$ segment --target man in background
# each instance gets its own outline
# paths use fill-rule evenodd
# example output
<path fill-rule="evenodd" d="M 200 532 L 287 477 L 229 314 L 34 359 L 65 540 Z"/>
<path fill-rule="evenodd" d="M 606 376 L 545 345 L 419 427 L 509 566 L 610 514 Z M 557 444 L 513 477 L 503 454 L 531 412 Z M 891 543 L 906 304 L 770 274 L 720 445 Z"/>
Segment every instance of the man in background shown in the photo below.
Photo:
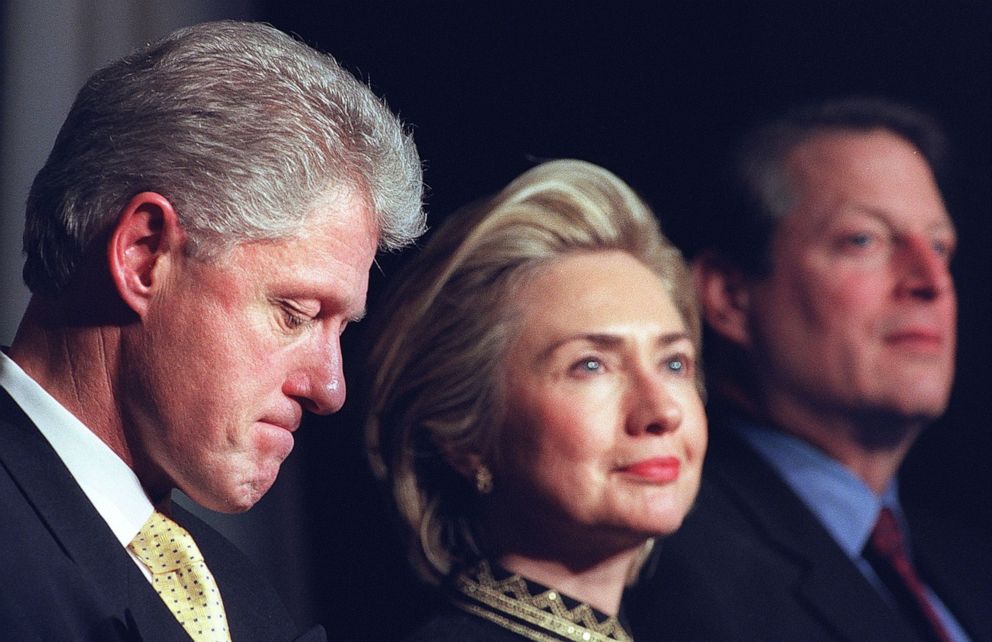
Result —
<path fill-rule="evenodd" d="M 637 639 L 700 640 L 992 640 L 992 582 L 988 542 L 945 517 L 920 510 L 899 493 L 898 472 L 906 454 L 925 426 L 945 412 L 954 376 L 956 297 L 949 266 L 957 237 L 936 179 L 943 137 L 929 120 L 910 108 L 878 100 L 846 99 L 796 111 L 753 131 L 744 141 L 731 176 L 734 218 L 693 266 L 710 340 L 707 361 L 711 401 L 711 444 L 698 503 L 679 532 L 661 544 L 642 581 L 630 597 L 629 612 Z"/>
<path fill-rule="evenodd" d="M 412 140 L 380 100 L 330 58 L 265 25 L 221 21 L 180 30 L 100 70 L 83 86 L 29 195 L 26 218 L 24 276 L 33 296 L 11 347 L 0 356 L 0 569 L 0 628 L 8 639 L 287 640 L 300 635 L 274 591 L 235 548 L 204 524 L 169 501 L 175 487 L 206 508 L 226 512 L 246 511 L 269 489 L 292 446 L 303 409 L 322 414 L 338 411 L 345 397 L 339 337 L 364 311 L 369 267 L 378 248 L 400 248 L 423 232 L 421 166 Z M 306 634 L 323 640 L 320 627 Z"/>

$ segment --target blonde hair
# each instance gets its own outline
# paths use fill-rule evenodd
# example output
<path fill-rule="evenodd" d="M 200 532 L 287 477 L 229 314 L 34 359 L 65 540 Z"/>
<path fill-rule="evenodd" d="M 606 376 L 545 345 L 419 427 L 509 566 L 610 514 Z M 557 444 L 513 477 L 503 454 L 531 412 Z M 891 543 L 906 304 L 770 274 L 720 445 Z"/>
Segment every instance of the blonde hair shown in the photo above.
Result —
<path fill-rule="evenodd" d="M 410 560 L 422 578 L 435 583 L 447 575 L 454 565 L 480 554 L 475 531 L 479 500 L 473 482 L 451 465 L 471 454 L 484 462 L 499 461 L 499 430 L 506 412 L 501 387 L 503 360 L 517 334 L 519 313 L 512 297 L 522 282 L 550 263 L 572 253 L 620 250 L 632 255 L 660 277 L 677 308 L 699 352 L 700 323 L 689 275 L 680 252 L 661 233 L 653 213 L 628 185 L 607 170 L 582 161 L 560 160 L 541 164 L 521 175 L 493 198 L 455 214 L 436 233 L 385 302 L 390 314 L 379 328 L 370 356 L 370 371 L 373 375 L 366 438 L 373 469 L 390 487 L 408 539 Z"/>

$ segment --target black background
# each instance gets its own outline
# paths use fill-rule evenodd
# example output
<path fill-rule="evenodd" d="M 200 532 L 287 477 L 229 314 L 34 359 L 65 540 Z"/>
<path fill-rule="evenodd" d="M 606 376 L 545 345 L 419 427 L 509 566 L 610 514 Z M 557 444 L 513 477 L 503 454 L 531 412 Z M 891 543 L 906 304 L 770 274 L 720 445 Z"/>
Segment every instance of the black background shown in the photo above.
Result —
<path fill-rule="evenodd" d="M 272 0 L 262 5 L 262 18 L 333 55 L 347 68 L 366 80 L 413 129 L 426 169 L 428 209 L 432 226 L 461 205 L 495 191 L 539 160 L 572 156 L 598 163 L 620 175 L 652 204 L 668 234 L 691 255 L 713 214 L 705 208 L 712 170 L 744 125 L 796 103 L 845 94 L 883 95 L 920 106 L 941 120 L 951 139 L 954 163 L 948 200 L 962 237 L 954 267 L 960 297 L 958 377 L 949 413 L 920 438 L 903 477 L 941 506 L 992 531 L 992 492 L 989 381 L 992 290 L 992 183 L 990 12 L 986 2 L 697 2 L 669 3 L 567 2 L 397 2 L 305 3 Z M 379 639 L 422 614 L 427 595 L 411 580 L 361 454 L 362 338 L 360 329 L 345 336 L 350 401 L 343 412 L 331 418 L 310 418 L 297 440 L 308 492 L 305 528 L 322 544 L 314 553 L 314 604 L 293 607 L 328 625 L 332 638 Z M 373 314 L 377 295 L 410 254 L 383 257 L 369 287 Z"/>

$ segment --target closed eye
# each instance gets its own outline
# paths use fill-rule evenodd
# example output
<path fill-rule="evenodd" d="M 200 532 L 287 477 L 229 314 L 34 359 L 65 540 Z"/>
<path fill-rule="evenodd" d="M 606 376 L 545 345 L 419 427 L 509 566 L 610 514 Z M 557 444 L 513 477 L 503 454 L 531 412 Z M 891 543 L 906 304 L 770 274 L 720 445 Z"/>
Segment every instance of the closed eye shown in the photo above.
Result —
<path fill-rule="evenodd" d="M 283 308 L 283 316 L 287 327 L 291 329 L 296 329 L 303 326 L 307 321 L 308 319 L 287 309 Z"/>
<path fill-rule="evenodd" d="M 282 324 L 286 329 L 291 331 L 300 329 L 311 322 L 313 318 L 297 307 L 291 301 L 280 299 L 275 299 L 271 303 L 278 308 Z"/>

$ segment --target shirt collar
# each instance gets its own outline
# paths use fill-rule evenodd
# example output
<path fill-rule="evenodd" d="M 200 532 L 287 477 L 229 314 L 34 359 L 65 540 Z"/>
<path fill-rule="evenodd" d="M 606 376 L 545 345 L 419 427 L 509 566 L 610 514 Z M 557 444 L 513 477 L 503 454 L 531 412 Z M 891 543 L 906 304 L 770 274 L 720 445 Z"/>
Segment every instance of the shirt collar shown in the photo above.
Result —
<path fill-rule="evenodd" d="M 27 415 L 54 449 L 91 502 L 122 544 L 126 546 L 138 532 L 154 509 L 132 469 L 108 446 L 28 375 L 7 355 L 0 352 L 0 384 Z"/>
<path fill-rule="evenodd" d="M 887 506 L 902 520 L 902 511 L 898 498 L 897 480 L 893 480 L 881 495 L 877 495 L 859 478 L 838 462 L 805 440 L 773 428 L 739 420 L 734 423 L 734 428 L 773 468 L 819 520 L 846 554 L 853 559 L 859 558 L 870 536 L 882 506 Z"/>

